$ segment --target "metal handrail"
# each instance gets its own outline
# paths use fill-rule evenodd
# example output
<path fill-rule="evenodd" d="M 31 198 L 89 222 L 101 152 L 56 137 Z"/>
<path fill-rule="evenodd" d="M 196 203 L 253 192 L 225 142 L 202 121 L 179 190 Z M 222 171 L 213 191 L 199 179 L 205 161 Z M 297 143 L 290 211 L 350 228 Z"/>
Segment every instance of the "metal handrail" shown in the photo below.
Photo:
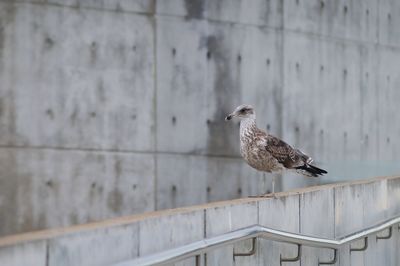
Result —
<path fill-rule="evenodd" d="M 251 238 L 260 237 L 270 240 L 319 248 L 328 248 L 337 249 L 345 244 L 368 237 L 368 236 L 384 230 L 396 224 L 400 224 L 400 216 L 368 228 L 337 239 L 332 239 L 322 238 L 298 234 L 269 228 L 259 225 L 255 225 L 230 232 L 217 236 L 197 241 L 186 245 L 136 259 L 130 260 L 115 264 L 115 266 L 124 266 L 133 265 L 138 266 L 153 265 L 177 262 L 190 257 L 202 254 L 210 250 L 226 245 L 231 244 Z"/>

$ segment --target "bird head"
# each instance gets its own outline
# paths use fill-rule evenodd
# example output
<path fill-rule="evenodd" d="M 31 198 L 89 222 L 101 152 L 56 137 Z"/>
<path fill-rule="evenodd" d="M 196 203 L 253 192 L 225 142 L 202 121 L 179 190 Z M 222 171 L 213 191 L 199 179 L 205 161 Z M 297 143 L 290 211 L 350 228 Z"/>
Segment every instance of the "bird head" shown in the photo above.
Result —
<path fill-rule="evenodd" d="M 251 105 L 247 105 L 243 104 L 243 105 L 238 106 L 234 111 L 225 118 L 226 121 L 230 120 L 234 117 L 237 117 L 241 119 L 250 118 L 255 119 L 255 113 L 254 109 Z"/>

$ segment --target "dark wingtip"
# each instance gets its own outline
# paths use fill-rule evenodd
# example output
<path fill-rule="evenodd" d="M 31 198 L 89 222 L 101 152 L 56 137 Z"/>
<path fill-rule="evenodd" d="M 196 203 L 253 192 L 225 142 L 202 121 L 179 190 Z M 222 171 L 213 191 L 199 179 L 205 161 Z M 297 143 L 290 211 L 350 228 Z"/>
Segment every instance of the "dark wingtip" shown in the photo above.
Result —
<path fill-rule="evenodd" d="M 327 171 L 319 168 L 312 165 L 310 165 L 306 164 L 300 167 L 295 168 L 297 169 L 301 169 L 307 172 L 313 176 L 314 177 L 318 177 L 328 173 Z"/>
<path fill-rule="evenodd" d="M 328 172 L 326 170 L 316 167 L 312 165 L 309 165 L 310 168 L 314 170 L 312 171 L 319 175 L 327 174 Z"/>

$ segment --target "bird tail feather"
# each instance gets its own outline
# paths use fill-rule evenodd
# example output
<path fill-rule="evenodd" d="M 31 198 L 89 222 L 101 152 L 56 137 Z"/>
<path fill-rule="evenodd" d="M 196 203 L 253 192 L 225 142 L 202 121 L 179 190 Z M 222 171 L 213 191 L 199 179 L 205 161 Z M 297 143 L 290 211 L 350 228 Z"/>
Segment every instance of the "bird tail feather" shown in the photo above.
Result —
<path fill-rule="evenodd" d="M 304 165 L 299 167 L 294 168 L 297 169 L 295 170 L 302 174 L 309 177 L 318 177 L 322 175 L 327 173 L 327 171 L 319 168 L 315 166 L 307 164 Z"/>

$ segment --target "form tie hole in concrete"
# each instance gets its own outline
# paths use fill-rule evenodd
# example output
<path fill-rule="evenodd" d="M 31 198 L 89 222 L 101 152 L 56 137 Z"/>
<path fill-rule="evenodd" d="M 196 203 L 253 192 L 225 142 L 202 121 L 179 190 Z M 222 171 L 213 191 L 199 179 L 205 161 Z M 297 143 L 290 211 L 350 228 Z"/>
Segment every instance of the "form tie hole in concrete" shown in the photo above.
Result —
<path fill-rule="evenodd" d="M 173 125 L 177 124 L 176 123 L 176 118 L 174 115 L 171 120 Z"/>
<path fill-rule="evenodd" d="M 172 191 L 174 194 L 177 190 L 177 188 L 174 184 L 172 187 Z"/>
<path fill-rule="evenodd" d="M 368 17 L 369 13 L 369 9 L 366 9 L 366 14 Z"/>
<path fill-rule="evenodd" d="M 135 52 L 137 48 L 136 45 L 133 45 L 132 50 Z"/>
<path fill-rule="evenodd" d="M 207 54 L 206 55 L 208 60 L 210 60 L 212 55 L 211 56 L 211 51 L 207 51 Z"/>
<path fill-rule="evenodd" d="M 296 5 L 299 5 L 299 0 L 296 0 Z"/>
<path fill-rule="evenodd" d="M 172 55 L 175 56 L 176 54 L 176 49 L 174 48 L 172 48 Z"/>
<path fill-rule="evenodd" d="M 210 193 L 211 191 L 211 187 L 207 186 L 207 193 Z"/>
<path fill-rule="evenodd" d="M 49 49 L 54 45 L 54 42 L 50 37 L 46 37 L 45 40 L 46 48 Z"/>
<path fill-rule="evenodd" d="M 389 12 L 387 16 L 389 21 L 391 20 L 391 14 Z"/>
<path fill-rule="evenodd" d="M 347 69 L 345 69 L 344 68 L 343 73 L 344 78 L 347 78 L 347 73 L 348 75 Z"/>
<path fill-rule="evenodd" d="M 50 119 L 54 119 L 54 113 L 52 109 L 48 109 L 46 110 L 46 114 Z"/>
<path fill-rule="evenodd" d="M 347 14 L 348 10 L 348 8 L 346 4 L 343 9 L 344 13 Z"/>
<path fill-rule="evenodd" d="M 300 69 L 300 65 L 297 61 L 296 63 L 296 69 L 299 70 Z"/>
<path fill-rule="evenodd" d="M 324 134 L 324 130 L 322 128 L 320 131 L 320 135 L 323 135 Z"/>
<path fill-rule="evenodd" d="M 387 79 L 387 81 L 390 81 L 390 76 L 388 74 Z"/>
<path fill-rule="evenodd" d="M 322 72 L 324 70 L 324 66 L 322 65 L 320 65 L 320 71 Z"/>
<path fill-rule="evenodd" d="M 137 186 L 136 184 L 133 184 L 132 187 L 133 190 L 136 190 Z"/>
<path fill-rule="evenodd" d="M 347 132 L 345 132 L 343 133 L 344 139 L 347 139 Z"/>
<path fill-rule="evenodd" d="M 242 189 L 240 188 L 238 188 L 238 195 L 242 195 Z"/>
<path fill-rule="evenodd" d="M 46 185 L 51 188 L 52 186 L 53 188 L 53 182 L 50 180 L 46 182 Z"/>
<path fill-rule="evenodd" d="M 390 143 L 390 139 L 391 138 L 387 137 L 386 142 L 389 143 Z"/>
<path fill-rule="evenodd" d="M 300 130 L 299 126 L 296 126 L 295 128 L 295 132 L 298 133 L 300 132 Z"/>
<path fill-rule="evenodd" d="M 365 75 L 368 80 L 369 77 L 369 73 L 367 72 L 366 71 Z"/>
<path fill-rule="evenodd" d="M 270 130 L 271 127 L 270 124 L 267 124 L 266 127 L 267 130 Z"/>
<path fill-rule="evenodd" d="M 324 2 L 322 0 L 320 3 L 320 8 L 323 9 L 324 7 Z"/>
<path fill-rule="evenodd" d="M 209 119 L 207 119 L 206 122 L 207 125 L 210 125 L 211 124 L 211 120 Z"/>
<path fill-rule="evenodd" d="M 96 183 L 94 182 L 91 184 L 91 188 L 94 189 L 96 187 Z"/>
<path fill-rule="evenodd" d="M 97 112 L 91 112 L 90 115 L 92 118 L 95 118 L 97 114 L 95 113 Z"/>
<path fill-rule="evenodd" d="M 242 60 L 242 59 L 241 55 L 240 54 L 237 56 L 237 60 L 240 64 Z"/>
<path fill-rule="evenodd" d="M 271 65 L 270 64 L 270 59 L 268 58 L 267 57 L 266 62 L 267 66 Z"/>

